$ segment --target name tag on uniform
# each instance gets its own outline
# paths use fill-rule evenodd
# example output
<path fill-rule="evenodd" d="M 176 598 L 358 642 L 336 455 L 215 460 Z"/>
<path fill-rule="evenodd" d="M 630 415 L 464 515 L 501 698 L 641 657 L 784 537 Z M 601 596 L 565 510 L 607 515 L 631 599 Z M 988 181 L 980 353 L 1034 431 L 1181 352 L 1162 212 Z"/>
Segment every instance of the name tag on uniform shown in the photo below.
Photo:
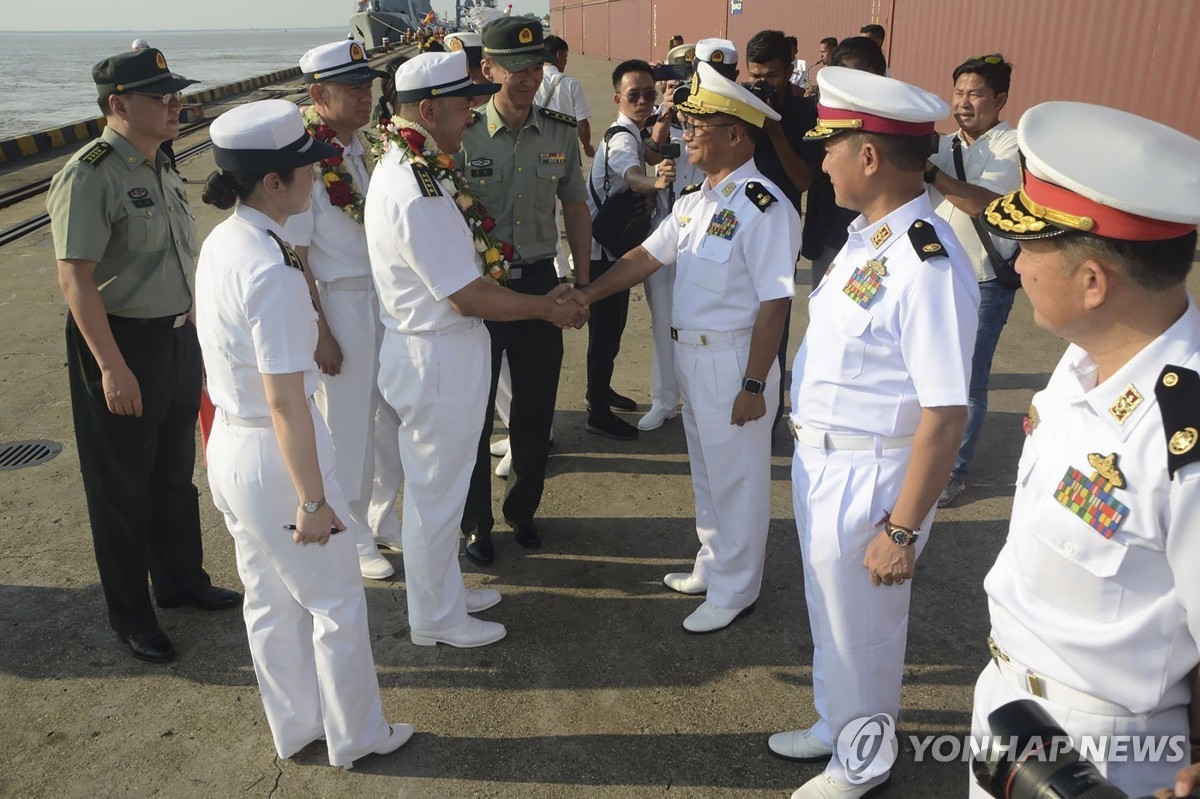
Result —
<path fill-rule="evenodd" d="M 565 153 L 548 152 L 550 153 L 540 153 L 540 162 L 543 164 L 566 164 L 566 157 Z"/>
<path fill-rule="evenodd" d="M 490 168 L 470 168 L 470 175 L 473 177 L 488 177 L 493 175 L 493 170 Z"/>

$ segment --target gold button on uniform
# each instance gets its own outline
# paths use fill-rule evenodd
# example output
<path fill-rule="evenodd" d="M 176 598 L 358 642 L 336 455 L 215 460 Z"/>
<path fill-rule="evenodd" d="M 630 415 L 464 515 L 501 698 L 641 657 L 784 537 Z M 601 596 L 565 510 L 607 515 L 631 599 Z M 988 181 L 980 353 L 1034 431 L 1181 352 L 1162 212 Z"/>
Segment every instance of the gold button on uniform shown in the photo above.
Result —
<path fill-rule="evenodd" d="M 1163 377 L 1162 381 L 1164 386 L 1171 387 L 1176 386 L 1179 380 L 1177 373 L 1172 372 L 1168 372 Z"/>

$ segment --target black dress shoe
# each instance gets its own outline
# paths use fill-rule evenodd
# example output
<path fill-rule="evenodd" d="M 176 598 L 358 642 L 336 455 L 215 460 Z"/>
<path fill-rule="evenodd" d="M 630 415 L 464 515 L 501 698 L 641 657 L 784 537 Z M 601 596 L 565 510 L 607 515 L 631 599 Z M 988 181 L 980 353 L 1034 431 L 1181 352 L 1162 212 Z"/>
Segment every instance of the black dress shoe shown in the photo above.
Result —
<path fill-rule="evenodd" d="M 175 650 L 171 641 L 161 630 L 156 629 L 149 632 L 118 634 L 118 638 L 129 648 L 133 656 L 144 661 L 156 663 L 163 663 L 171 661 L 175 656 Z"/>
<path fill-rule="evenodd" d="M 631 398 L 619 394 L 610 388 L 607 397 L 607 401 L 610 407 L 622 411 L 633 411 L 637 410 L 637 402 Z"/>
<path fill-rule="evenodd" d="M 494 561 L 495 557 L 493 544 L 489 533 L 481 534 L 477 533 L 468 536 L 465 551 L 466 557 L 475 564 L 482 566 L 490 566 Z"/>
<path fill-rule="evenodd" d="M 541 537 L 532 521 L 523 523 L 514 523 L 510 522 L 514 530 L 515 539 L 518 544 L 528 549 L 539 549 L 542 545 L 542 541 Z"/>
<path fill-rule="evenodd" d="M 589 414 L 585 428 L 589 432 L 617 440 L 626 441 L 638 438 L 639 432 L 635 426 L 630 424 L 610 413 L 606 415 Z"/>
<path fill-rule="evenodd" d="M 193 595 L 181 598 L 160 599 L 157 603 L 160 608 L 169 609 L 181 607 L 189 605 L 200 610 L 209 611 L 215 611 L 226 610 L 241 606 L 243 599 L 242 594 L 233 590 L 209 585 Z"/>

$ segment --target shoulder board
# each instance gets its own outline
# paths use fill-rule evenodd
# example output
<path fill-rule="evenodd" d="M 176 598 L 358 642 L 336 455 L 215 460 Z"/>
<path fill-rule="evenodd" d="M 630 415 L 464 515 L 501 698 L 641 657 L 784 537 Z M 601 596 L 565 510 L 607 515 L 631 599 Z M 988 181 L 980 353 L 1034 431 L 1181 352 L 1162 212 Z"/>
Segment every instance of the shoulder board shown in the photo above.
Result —
<path fill-rule="evenodd" d="M 574 127 L 578 125 L 578 120 L 574 117 L 560 112 L 551 110 L 547 108 L 541 108 L 541 113 L 548 118 Z"/>
<path fill-rule="evenodd" d="M 756 181 L 748 181 L 745 186 L 745 192 L 747 196 L 761 212 L 765 212 L 768 207 L 773 203 L 777 201 L 776 197 L 760 183 Z"/>
<path fill-rule="evenodd" d="M 908 236 L 919 259 L 924 262 L 936 257 L 946 257 L 947 253 L 939 239 L 933 225 L 927 221 L 918 220 L 913 223 L 908 232 Z"/>
<path fill-rule="evenodd" d="M 93 166 L 97 165 L 113 151 L 113 147 L 105 141 L 97 141 L 82 153 L 78 159 L 79 162 Z"/>
<path fill-rule="evenodd" d="M 423 196 L 432 197 L 441 196 L 443 192 L 432 171 L 427 167 L 413 162 L 412 169 L 415 176 L 419 187 Z"/>
<path fill-rule="evenodd" d="M 680 197 L 693 193 L 697 191 L 701 188 L 701 183 L 697 182 L 687 186 L 678 193 Z"/>
<path fill-rule="evenodd" d="M 267 233 L 279 246 L 283 255 L 284 261 L 287 265 L 303 272 L 303 265 L 299 257 L 292 248 L 277 235 L 273 232 L 268 230 Z"/>
<path fill-rule="evenodd" d="M 1175 365 L 1167 365 L 1160 374 L 1155 386 L 1155 394 L 1160 408 L 1167 452 L 1167 461 L 1170 477 L 1173 478 L 1177 470 L 1190 463 L 1200 460 L 1200 416 L 1200 374 L 1193 370 Z"/>

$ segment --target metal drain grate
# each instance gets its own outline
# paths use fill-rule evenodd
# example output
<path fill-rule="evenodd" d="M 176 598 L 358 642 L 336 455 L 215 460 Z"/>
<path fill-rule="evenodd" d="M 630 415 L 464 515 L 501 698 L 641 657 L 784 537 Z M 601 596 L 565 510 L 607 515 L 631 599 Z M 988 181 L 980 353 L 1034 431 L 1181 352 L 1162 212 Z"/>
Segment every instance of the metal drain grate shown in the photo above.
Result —
<path fill-rule="evenodd" d="M 39 465 L 52 459 L 62 451 L 62 445 L 54 441 L 42 440 L 32 440 L 7 443 L 0 445 L 0 471 L 17 469 Z"/>

